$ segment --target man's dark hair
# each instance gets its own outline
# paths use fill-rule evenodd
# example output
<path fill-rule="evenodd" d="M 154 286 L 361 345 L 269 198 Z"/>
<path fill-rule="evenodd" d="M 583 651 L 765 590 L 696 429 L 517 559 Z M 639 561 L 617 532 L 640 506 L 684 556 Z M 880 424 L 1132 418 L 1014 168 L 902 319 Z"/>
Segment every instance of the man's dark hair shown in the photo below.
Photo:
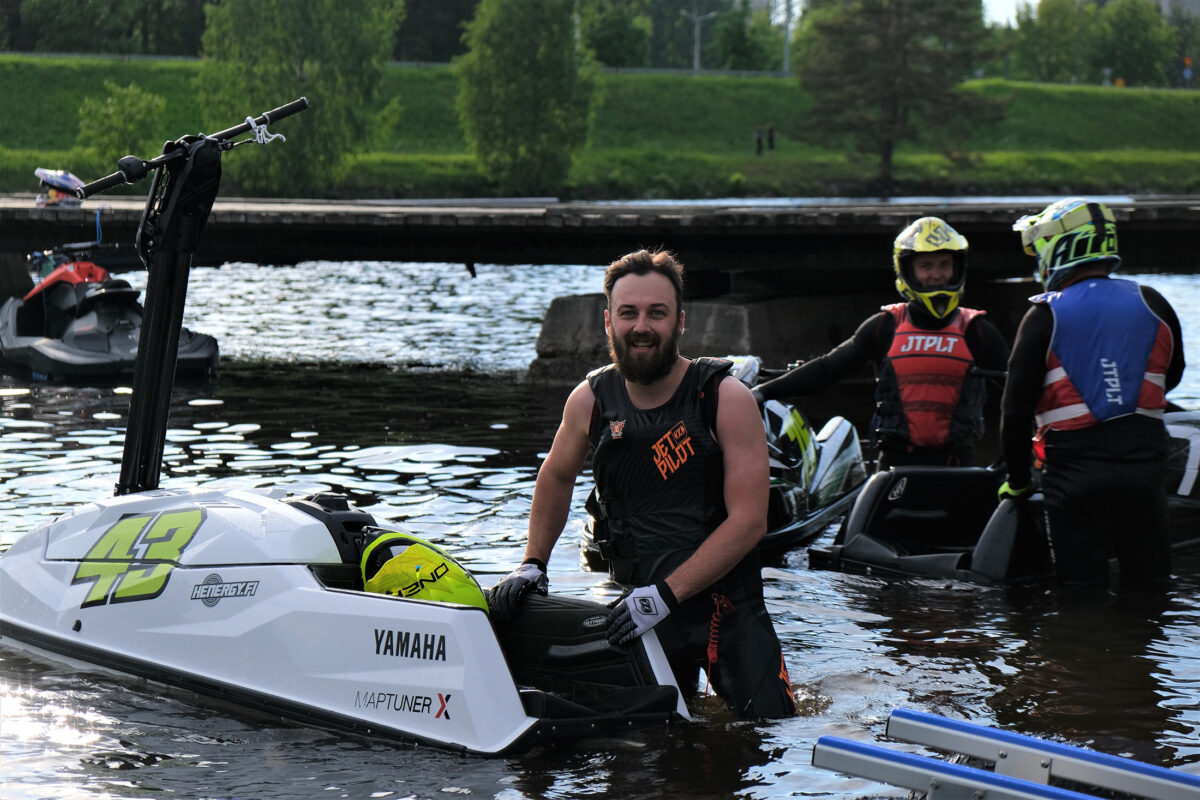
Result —
<path fill-rule="evenodd" d="M 612 288 L 619 279 L 629 274 L 642 275 L 653 273 L 661 274 L 670 280 L 674 288 L 677 305 L 677 312 L 682 311 L 683 301 L 683 265 L 679 263 L 670 251 L 662 250 L 652 251 L 644 249 L 624 255 L 609 265 L 604 275 L 603 288 L 607 304 L 611 305 L 611 296 Z"/>

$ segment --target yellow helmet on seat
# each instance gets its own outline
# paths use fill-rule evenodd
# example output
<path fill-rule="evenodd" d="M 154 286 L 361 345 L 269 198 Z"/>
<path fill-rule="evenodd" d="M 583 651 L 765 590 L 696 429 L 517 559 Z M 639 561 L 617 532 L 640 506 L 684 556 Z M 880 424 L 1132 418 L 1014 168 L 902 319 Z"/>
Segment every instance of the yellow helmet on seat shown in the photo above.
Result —
<path fill-rule="evenodd" d="M 967 239 L 940 218 L 928 216 L 917 220 L 903 230 L 895 239 L 893 251 L 893 267 L 896 278 L 896 289 L 904 300 L 915 302 L 937 319 L 947 318 L 960 304 L 965 285 L 968 245 Z M 923 287 L 914 277 L 912 261 L 917 254 L 947 252 L 953 256 L 953 270 L 951 280 L 943 286 Z"/>
<path fill-rule="evenodd" d="M 415 599 L 467 605 L 489 610 L 487 599 L 478 583 L 471 573 L 443 550 L 425 540 L 402 531 L 371 529 L 363 529 L 374 536 L 364 548 L 360 564 L 365 591 Z"/>

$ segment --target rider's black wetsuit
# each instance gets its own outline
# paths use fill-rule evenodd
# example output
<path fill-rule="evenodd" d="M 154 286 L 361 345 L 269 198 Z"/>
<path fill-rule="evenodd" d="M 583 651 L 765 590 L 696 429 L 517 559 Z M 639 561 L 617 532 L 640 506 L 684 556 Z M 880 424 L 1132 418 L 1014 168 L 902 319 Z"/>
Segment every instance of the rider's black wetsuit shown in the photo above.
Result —
<path fill-rule="evenodd" d="M 888 311 L 881 311 L 865 320 L 851 337 L 826 354 L 809 361 L 781 376 L 755 388 L 764 399 L 785 399 L 803 396 L 835 384 L 868 363 L 874 364 L 877 376 L 881 376 L 880 366 L 884 363 L 896 332 L 896 318 Z M 961 438 L 941 448 L 919 448 L 903 438 L 884 436 L 877 439 L 879 469 L 903 465 L 953 465 L 966 466 L 975 464 L 974 443 L 971 438 Z M 983 316 L 976 316 L 966 328 L 964 338 L 977 366 L 986 370 L 1004 371 L 1009 354 L 1009 348 L 996 327 Z M 907 310 L 914 325 L 932 332 L 939 331 L 948 325 L 948 320 L 934 318 L 917 303 L 908 303 Z"/>
<path fill-rule="evenodd" d="M 596 520 L 596 540 L 611 548 L 614 578 L 630 585 L 649 585 L 668 577 L 726 518 L 723 494 L 724 470 L 721 448 L 711 431 L 702 395 L 728 374 L 731 362 L 717 359 L 699 359 L 692 364 L 671 401 L 655 409 L 638 409 L 629 401 L 622 376 L 611 365 L 587 376 L 596 400 L 590 434 L 594 446 L 593 469 L 596 487 L 588 506 Z M 720 580 L 683 602 L 654 629 L 670 661 L 680 688 L 689 694 L 695 691 L 698 669 L 705 668 L 712 686 L 736 714 L 752 718 L 794 716 L 796 708 L 779 642 L 764 603 L 758 550 L 752 550 Z"/>
<path fill-rule="evenodd" d="M 1107 584 L 1109 551 L 1114 549 L 1120 561 L 1122 581 L 1129 583 L 1157 582 L 1170 577 L 1170 547 L 1164 489 L 1168 437 L 1162 419 L 1133 413 L 1074 430 L 1049 429 L 1044 432 L 1042 477 L 1047 523 L 1054 552 L 1056 577 L 1066 584 Z M 1043 394 L 1055 321 L 1051 306 L 1039 302 L 1029 309 L 1021 323 L 1013 347 L 1002 404 L 1001 438 L 1011 486 L 1018 488 L 1029 485 L 1031 478 L 1031 439 L 1035 409 Z M 1179 384 L 1185 365 L 1179 319 L 1168 302 L 1154 289 L 1141 285 L 1140 292 L 1145 304 L 1170 330 L 1174 343 L 1165 377 L 1166 391 Z M 1109 319 L 1108 325 L 1121 326 L 1121 319 Z"/>

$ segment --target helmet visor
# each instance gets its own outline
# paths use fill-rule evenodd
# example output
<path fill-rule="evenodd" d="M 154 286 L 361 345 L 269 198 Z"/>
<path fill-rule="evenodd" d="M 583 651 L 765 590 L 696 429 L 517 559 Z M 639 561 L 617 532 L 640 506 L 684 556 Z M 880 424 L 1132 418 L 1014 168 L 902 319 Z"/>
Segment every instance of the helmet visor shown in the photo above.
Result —
<path fill-rule="evenodd" d="M 1053 215 L 1049 218 L 1044 218 L 1046 212 L 1036 215 L 1028 215 L 1020 217 L 1013 225 L 1013 230 L 1020 233 L 1024 252 L 1030 256 L 1037 256 L 1044 243 L 1057 236 L 1085 224 L 1090 221 L 1095 221 L 1094 210 L 1098 210 L 1105 222 L 1115 223 L 1115 218 L 1109 208 L 1093 203 L 1081 204 L 1061 215 Z M 1098 225 L 1097 230 L 1102 233 L 1104 225 Z"/>

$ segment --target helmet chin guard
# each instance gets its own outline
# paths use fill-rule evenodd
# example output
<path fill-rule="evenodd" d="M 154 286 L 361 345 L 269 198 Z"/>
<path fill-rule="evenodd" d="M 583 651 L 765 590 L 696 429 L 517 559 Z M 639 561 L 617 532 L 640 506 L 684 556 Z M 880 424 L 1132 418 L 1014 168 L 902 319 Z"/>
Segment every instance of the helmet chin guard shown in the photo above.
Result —
<path fill-rule="evenodd" d="M 1036 276 L 1047 291 L 1056 291 L 1081 268 L 1098 269 L 1110 272 L 1119 267 L 1121 259 L 1118 254 L 1115 218 L 1113 212 L 1104 204 L 1075 197 L 1057 201 L 1048 206 L 1039 214 L 1023 216 L 1014 223 L 1013 230 L 1020 233 L 1024 251 L 1037 259 Z"/>
<path fill-rule="evenodd" d="M 945 319 L 959 307 L 965 287 L 968 246 L 968 240 L 942 219 L 935 217 L 922 217 L 911 224 L 895 238 L 893 250 L 893 270 L 896 277 L 895 286 L 901 297 L 907 301 L 914 302 L 936 319 Z M 946 285 L 926 287 L 916 281 L 913 270 L 913 259 L 920 254 L 950 252 L 953 260 L 952 278 Z"/>

